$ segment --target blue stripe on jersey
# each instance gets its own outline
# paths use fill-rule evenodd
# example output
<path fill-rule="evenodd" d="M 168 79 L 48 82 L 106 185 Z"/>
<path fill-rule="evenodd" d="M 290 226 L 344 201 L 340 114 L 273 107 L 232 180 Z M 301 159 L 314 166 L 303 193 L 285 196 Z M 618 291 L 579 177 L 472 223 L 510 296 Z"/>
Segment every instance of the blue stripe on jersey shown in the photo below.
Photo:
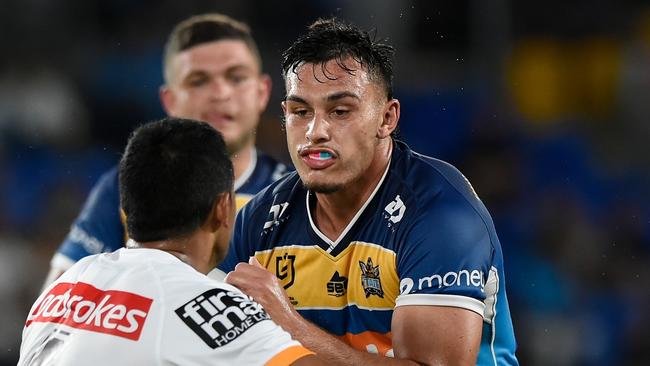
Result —
<path fill-rule="evenodd" d="M 299 313 L 308 320 L 323 327 L 336 336 L 342 336 L 348 333 L 357 334 L 366 331 L 372 331 L 380 333 L 389 333 L 393 310 L 369 310 L 359 309 L 356 305 L 351 305 L 342 310 L 336 310 L 320 309 L 314 310 L 298 309 Z"/>

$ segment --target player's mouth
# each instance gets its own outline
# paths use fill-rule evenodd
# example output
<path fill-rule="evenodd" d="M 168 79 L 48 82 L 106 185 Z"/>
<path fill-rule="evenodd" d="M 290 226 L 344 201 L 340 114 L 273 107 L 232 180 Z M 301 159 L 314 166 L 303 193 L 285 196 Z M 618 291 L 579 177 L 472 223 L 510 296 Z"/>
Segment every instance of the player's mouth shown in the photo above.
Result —
<path fill-rule="evenodd" d="M 202 114 L 202 119 L 207 122 L 215 128 L 218 129 L 232 123 L 234 119 L 232 115 L 218 112 L 214 111 L 209 111 L 211 112 L 206 112 Z"/>
<path fill-rule="evenodd" d="M 330 149 L 322 148 L 304 148 L 299 150 L 299 155 L 304 163 L 311 169 L 315 170 L 319 170 L 327 168 L 334 164 L 337 157 L 336 153 Z"/>

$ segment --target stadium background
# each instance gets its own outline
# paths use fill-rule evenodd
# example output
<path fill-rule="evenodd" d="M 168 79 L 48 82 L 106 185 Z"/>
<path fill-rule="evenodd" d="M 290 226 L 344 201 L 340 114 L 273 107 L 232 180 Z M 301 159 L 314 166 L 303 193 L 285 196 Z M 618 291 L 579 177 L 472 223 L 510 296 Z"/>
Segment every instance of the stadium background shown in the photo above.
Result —
<path fill-rule="evenodd" d="M 192 14 L 217 10 L 251 23 L 274 84 L 273 98 L 258 131 L 260 147 L 285 161 L 288 157 L 279 121 L 283 86 L 279 71 L 280 52 L 316 17 L 335 15 L 368 28 L 377 27 L 377 38 L 387 38 L 396 46 L 395 93 L 402 103 L 402 138 L 416 150 L 452 162 L 468 176 L 494 217 L 505 255 L 508 292 L 522 365 L 646 365 L 650 359 L 650 45 L 650 5 L 649 1 L 581 0 L 576 1 L 434 0 L 238 1 L 69 0 L 63 2 L 39 0 L 3 0 L 0 15 L 0 300 L 0 365 L 16 364 L 22 324 L 48 269 L 49 260 L 99 174 L 118 160 L 129 132 L 136 124 L 163 116 L 156 94 L 161 82 L 161 48 L 173 24 Z"/>

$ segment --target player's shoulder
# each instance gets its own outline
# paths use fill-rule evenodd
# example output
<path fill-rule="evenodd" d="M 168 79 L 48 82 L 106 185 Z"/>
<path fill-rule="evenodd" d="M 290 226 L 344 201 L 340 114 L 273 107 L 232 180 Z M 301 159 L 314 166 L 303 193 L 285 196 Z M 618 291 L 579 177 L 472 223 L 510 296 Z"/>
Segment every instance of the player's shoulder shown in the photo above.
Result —
<path fill-rule="evenodd" d="M 106 189 L 115 190 L 119 190 L 119 166 L 115 165 L 100 175 L 94 188 L 100 188 L 106 190 Z"/>
<path fill-rule="evenodd" d="M 395 145 L 396 152 L 394 154 L 389 183 L 389 190 L 400 193 L 401 203 L 406 206 L 405 220 L 423 227 L 431 227 L 427 223 L 433 222 L 440 223 L 435 227 L 444 227 L 455 232 L 463 229 L 475 228 L 477 233 L 492 230 L 493 224 L 489 213 L 477 195 L 470 183 L 460 171 L 450 163 L 418 153 L 412 150 L 404 143 L 397 141 Z"/>
<path fill-rule="evenodd" d="M 395 141 L 396 154 L 392 157 L 396 160 L 392 167 L 391 175 L 392 181 L 402 185 L 412 195 L 416 198 L 418 202 L 429 204 L 436 201 L 449 200 L 456 201 L 460 204 L 466 203 L 475 208 L 482 206 L 479 198 L 468 179 L 453 165 L 445 161 L 418 153 L 410 149 L 404 142 Z"/>
<path fill-rule="evenodd" d="M 297 172 L 293 171 L 283 176 L 263 189 L 251 199 L 247 205 L 242 209 L 243 215 L 248 217 L 256 215 L 260 212 L 262 212 L 265 218 L 268 213 L 269 207 L 277 203 L 280 203 L 292 201 L 300 197 L 299 192 L 304 192 Z"/>
<path fill-rule="evenodd" d="M 441 190 L 455 189 L 460 191 L 464 191 L 468 183 L 464 176 L 456 167 L 449 163 L 439 159 L 421 154 L 412 150 L 404 143 L 399 141 L 395 141 L 393 158 L 395 161 L 391 168 L 392 175 L 398 177 L 413 190 L 422 193 L 430 195 L 437 195 Z"/>
<path fill-rule="evenodd" d="M 77 261 L 69 268 L 58 278 L 56 282 L 76 282 L 76 278 L 81 274 L 83 274 L 86 270 L 88 268 L 98 261 L 102 253 L 85 256 L 81 258 Z"/>
<path fill-rule="evenodd" d="M 115 268 L 121 269 L 123 274 L 128 274 L 133 280 L 129 286 L 134 289 L 140 290 L 144 293 L 150 293 L 161 297 L 165 303 L 176 307 L 188 301 L 211 289 L 220 288 L 229 291 L 233 290 L 232 286 L 211 278 L 195 269 L 188 264 L 183 262 L 171 254 L 161 250 L 148 248 L 124 248 L 112 253 L 102 254 L 104 262 L 112 261 Z"/>
<path fill-rule="evenodd" d="M 397 154 L 392 156 L 395 160 L 392 166 L 391 179 L 387 189 L 388 193 L 383 193 L 387 200 L 399 194 L 400 201 L 395 203 L 391 202 L 385 209 L 393 222 L 400 218 L 400 227 L 411 240 L 404 241 L 416 243 L 426 242 L 433 246 L 420 246 L 415 250 L 429 250 L 433 248 L 441 253 L 454 254 L 464 256 L 470 254 L 482 258 L 488 258 L 494 246 L 498 244 L 491 217 L 469 182 L 457 168 L 447 162 L 414 152 L 403 143 L 397 142 L 396 146 Z"/>
<path fill-rule="evenodd" d="M 91 196 L 96 195 L 105 195 L 109 192 L 112 193 L 119 192 L 119 167 L 116 165 L 101 174 L 95 183 L 92 189 Z"/>

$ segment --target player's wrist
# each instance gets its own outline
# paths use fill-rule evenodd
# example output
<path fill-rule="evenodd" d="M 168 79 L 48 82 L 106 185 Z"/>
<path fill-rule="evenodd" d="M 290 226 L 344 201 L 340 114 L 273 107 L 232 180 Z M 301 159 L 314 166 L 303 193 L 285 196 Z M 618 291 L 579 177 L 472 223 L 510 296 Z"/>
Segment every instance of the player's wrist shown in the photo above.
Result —
<path fill-rule="evenodd" d="M 303 318 L 292 306 L 282 317 L 281 321 L 277 321 L 285 330 L 291 334 L 294 339 L 299 339 L 304 335 L 309 333 L 309 327 L 313 325 Z"/>

